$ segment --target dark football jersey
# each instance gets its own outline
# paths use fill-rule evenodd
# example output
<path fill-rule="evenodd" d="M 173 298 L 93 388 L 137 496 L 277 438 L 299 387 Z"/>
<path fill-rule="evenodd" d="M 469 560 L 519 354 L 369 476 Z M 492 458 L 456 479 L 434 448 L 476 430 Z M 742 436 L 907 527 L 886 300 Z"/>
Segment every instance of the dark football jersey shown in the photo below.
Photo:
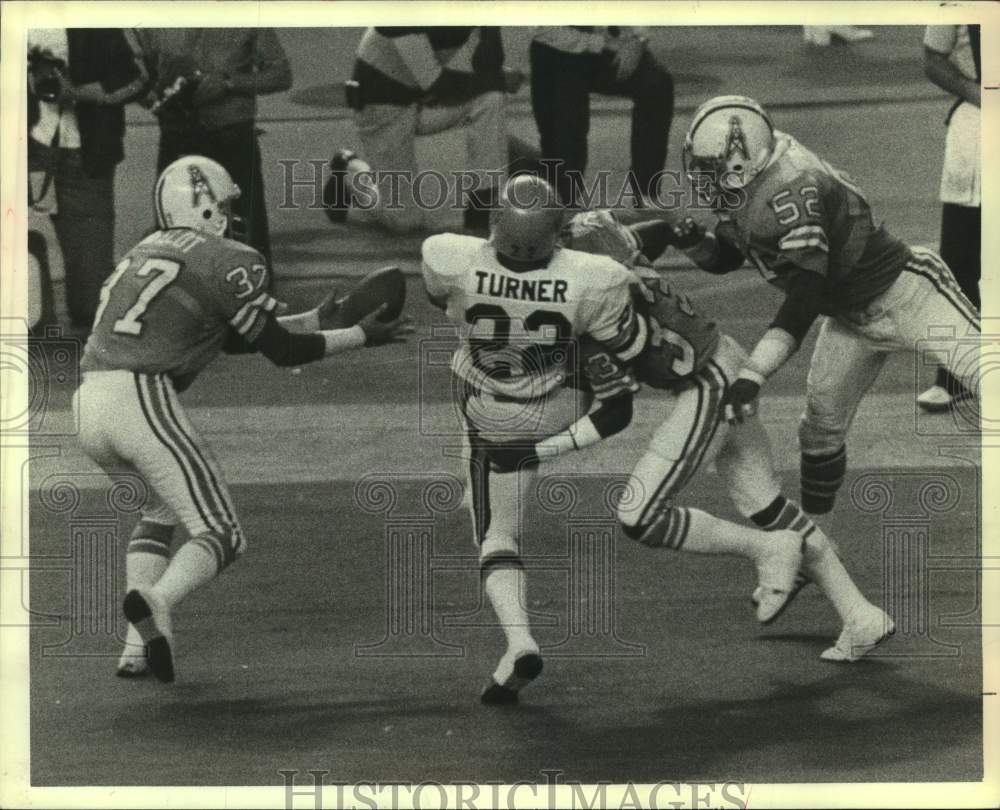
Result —
<path fill-rule="evenodd" d="M 811 152 L 785 133 L 778 133 L 775 154 L 770 163 L 746 190 L 747 197 L 741 206 L 725 215 L 715 232 L 718 237 L 732 242 L 746 255 L 766 280 L 782 289 L 794 275 L 803 272 L 819 274 L 827 281 L 822 312 L 828 316 L 856 310 L 890 287 L 912 255 L 908 246 L 875 223 L 867 198 L 851 178 Z"/>
<path fill-rule="evenodd" d="M 145 238 L 123 258 L 103 285 L 93 330 L 85 348 L 81 365 L 83 370 L 129 370 L 144 373 L 168 373 L 171 377 L 191 379 L 219 353 L 230 327 L 250 343 L 258 336 L 278 302 L 268 294 L 268 268 L 265 259 L 254 249 L 238 242 L 182 228 L 157 231 Z"/>
<path fill-rule="evenodd" d="M 679 380 L 687 378 L 701 370 L 716 351 L 721 335 L 716 324 L 695 309 L 688 297 L 671 286 L 666 280 L 651 269 L 636 268 L 643 284 L 633 287 L 637 311 L 645 316 L 651 332 L 646 346 L 634 364 L 637 379 L 651 387 L 670 388 Z"/>
<path fill-rule="evenodd" d="M 720 333 L 715 323 L 696 311 L 687 297 L 670 285 L 645 261 L 634 233 L 607 210 L 593 210 L 575 214 L 561 233 L 563 242 L 572 248 L 610 256 L 632 268 L 636 277 L 631 285 L 631 291 L 636 310 L 644 316 L 649 327 L 649 336 L 642 352 L 633 362 L 636 375 L 641 382 L 657 388 L 670 388 L 678 381 L 698 372 L 717 349 Z"/>

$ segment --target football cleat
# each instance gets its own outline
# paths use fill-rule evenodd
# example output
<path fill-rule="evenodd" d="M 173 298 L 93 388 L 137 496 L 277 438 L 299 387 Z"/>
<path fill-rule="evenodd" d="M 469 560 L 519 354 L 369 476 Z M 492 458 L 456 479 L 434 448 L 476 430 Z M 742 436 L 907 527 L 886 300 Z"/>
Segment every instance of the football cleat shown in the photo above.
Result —
<path fill-rule="evenodd" d="M 851 663 L 860 659 L 895 632 L 894 622 L 884 611 L 869 603 L 867 603 L 854 612 L 845 624 L 836 644 L 823 652 L 820 657 L 824 661 Z"/>
<path fill-rule="evenodd" d="M 388 266 L 374 271 L 365 276 L 349 293 L 336 301 L 336 310 L 328 320 L 328 329 L 342 329 L 352 327 L 384 304 L 387 308 L 377 319 L 386 322 L 394 320 L 400 316 L 404 307 L 406 295 L 406 281 L 402 270 L 396 266 Z"/>
<path fill-rule="evenodd" d="M 765 625 L 775 620 L 785 608 L 792 595 L 797 575 L 802 562 L 802 539 L 795 531 L 783 530 L 771 533 L 764 552 L 756 562 L 760 582 L 754 593 L 758 599 L 756 613 L 758 621 Z"/>
<path fill-rule="evenodd" d="M 510 705 L 518 702 L 518 694 L 521 689 L 537 678 L 543 668 L 543 661 L 537 648 L 525 650 L 521 649 L 516 652 L 508 651 L 501 660 L 489 683 L 482 693 L 480 699 L 484 705 Z"/>
<path fill-rule="evenodd" d="M 134 625 L 129 624 L 127 636 L 122 653 L 118 661 L 116 673 L 117 677 L 126 678 L 133 678 L 144 677 L 150 674 L 146 658 L 146 649 L 139 634 Z"/>
<path fill-rule="evenodd" d="M 161 682 L 168 683 L 174 681 L 173 653 L 171 648 L 172 632 L 169 611 L 159 598 L 151 591 L 143 589 L 136 589 L 128 592 L 123 603 L 123 611 L 128 621 L 135 626 L 146 646 L 146 658 L 149 669 Z"/>
<path fill-rule="evenodd" d="M 348 149 L 340 149 L 334 155 L 329 164 L 331 175 L 324 187 L 323 194 L 323 204 L 324 210 L 329 220 L 334 223 L 342 223 L 346 221 L 351 202 L 350 192 L 346 185 L 348 163 L 358 155 L 353 151 Z"/>
<path fill-rule="evenodd" d="M 809 576 L 801 571 L 796 574 L 794 583 L 787 599 L 783 606 L 776 614 L 772 616 L 768 623 L 775 621 L 790 605 L 803 589 L 814 582 Z M 763 591 L 762 587 L 758 585 L 751 596 L 751 601 L 755 608 L 758 606 L 763 596 Z"/>

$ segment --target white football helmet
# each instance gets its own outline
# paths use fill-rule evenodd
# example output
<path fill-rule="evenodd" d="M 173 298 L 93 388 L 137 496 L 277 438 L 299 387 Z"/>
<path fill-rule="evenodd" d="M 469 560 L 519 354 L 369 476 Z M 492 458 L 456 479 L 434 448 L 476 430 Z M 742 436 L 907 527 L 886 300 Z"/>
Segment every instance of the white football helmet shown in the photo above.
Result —
<path fill-rule="evenodd" d="M 164 169 L 155 185 L 154 198 L 158 223 L 161 228 L 186 227 L 223 237 L 229 233 L 233 218 L 231 203 L 240 196 L 240 190 L 224 167 L 212 160 L 202 156 L 193 155 L 180 158 Z"/>
<path fill-rule="evenodd" d="M 714 202 L 723 191 L 745 188 L 766 165 L 773 152 L 775 141 L 773 124 L 765 110 L 755 100 L 741 96 L 719 96 L 706 101 L 696 110 L 686 136 L 683 154 L 685 173 L 698 190 Z"/>

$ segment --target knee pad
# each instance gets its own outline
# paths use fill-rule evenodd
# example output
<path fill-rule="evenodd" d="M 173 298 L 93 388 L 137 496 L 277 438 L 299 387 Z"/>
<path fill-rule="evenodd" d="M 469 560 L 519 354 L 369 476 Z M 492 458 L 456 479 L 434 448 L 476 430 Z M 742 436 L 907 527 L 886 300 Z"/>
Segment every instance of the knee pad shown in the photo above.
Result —
<path fill-rule="evenodd" d="M 175 526 L 146 520 L 140 520 L 131 533 L 127 549 L 129 554 L 134 552 L 155 554 L 170 558 L 170 546 L 172 542 Z"/>

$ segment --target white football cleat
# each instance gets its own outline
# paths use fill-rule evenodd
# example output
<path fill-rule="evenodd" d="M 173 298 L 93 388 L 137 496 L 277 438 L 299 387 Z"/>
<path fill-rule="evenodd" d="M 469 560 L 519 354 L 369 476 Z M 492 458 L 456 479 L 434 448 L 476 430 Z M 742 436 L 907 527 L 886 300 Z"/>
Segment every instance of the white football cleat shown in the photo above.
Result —
<path fill-rule="evenodd" d="M 895 632 L 894 622 L 883 610 L 867 602 L 866 604 L 851 614 L 834 646 L 827 649 L 820 656 L 822 660 L 833 662 L 855 662 L 871 651 L 879 644 Z"/>
<path fill-rule="evenodd" d="M 759 583 L 753 594 L 756 601 L 758 621 L 766 625 L 775 620 L 782 612 L 793 595 L 797 576 L 802 562 L 802 539 L 798 533 L 790 530 L 783 530 L 770 533 L 765 551 L 756 562 L 758 573 Z"/>
<path fill-rule="evenodd" d="M 146 658 L 146 648 L 137 629 L 129 623 L 127 637 L 117 665 L 116 676 L 123 678 L 133 678 L 144 677 L 150 673 Z"/>
<path fill-rule="evenodd" d="M 874 32 L 869 29 L 857 27 L 857 26 L 848 25 L 846 26 L 830 26 L 829 31 L 832 38 L 840 40 L 847 43 L 855 43 L 870 40 L 874 38 Z"/>
<path fill-rule="evenodd" d="M 508 650 L 501 659 L 489 683 L 480 696 L 481 702 L 487 705 L 506 705 L 518 702 L 518 692 L 536 678 L 542 672 L 543 662 L 537 645 L 532 644 L 531 646 Z"/>
<path fill-rule="evenodd" d="M 173 654 L 171 649 L 172 629 L 169 611 L 158 596 L 152 590 L 136 589 L 128 592 L 123 603 L 123 612 L 130 623 L 134 625 L 146 646 L 146 659 L 149 669 L 160 681 L 168 683 L 174 680 Z"/>

